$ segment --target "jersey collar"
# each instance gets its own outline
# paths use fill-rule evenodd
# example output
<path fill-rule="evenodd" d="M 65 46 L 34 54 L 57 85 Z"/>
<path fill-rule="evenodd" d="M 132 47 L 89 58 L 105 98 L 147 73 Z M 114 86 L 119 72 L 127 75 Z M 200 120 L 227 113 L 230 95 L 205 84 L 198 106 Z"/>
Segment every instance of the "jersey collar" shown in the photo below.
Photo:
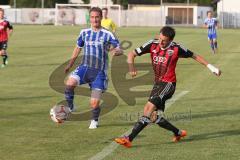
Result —
<path fill-rule="evenodd" d="M 172 42 L 170 42 L 170 43 L 166 48 L 162 48 L 161 46 L 161 50 L 167 50 L 172 44 Z"/>

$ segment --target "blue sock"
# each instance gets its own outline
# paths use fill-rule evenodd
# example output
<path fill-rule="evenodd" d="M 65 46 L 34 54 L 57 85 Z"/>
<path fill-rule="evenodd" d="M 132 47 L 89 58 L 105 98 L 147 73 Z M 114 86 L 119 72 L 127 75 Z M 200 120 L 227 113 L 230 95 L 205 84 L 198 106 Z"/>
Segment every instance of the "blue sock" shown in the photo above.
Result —
<path fill-rule="evenodd" d="M 68 104 L 68 107 L 71 109 L 73 109 L 73 105 L 74 95 L 74 89 L 71 87 L 66 87 L 65 92 L 65 98 Z"/>
<path fill-rule="evenodd" d="M 102 108 L 98 107 L 94 109 L 92 109 L 92 119 L 96 121 L 98 121 L 98 120 L 100 113 L 101 109 Z"/>
<path fill-rule="evenodd" d="M 211 42 L 211 48 L 214 52 L 214 44 L 215 43 Z"/>
<path fill-rule="evenodd" d="M 214 50 L 214 45 L 212 41 L 211 46 L 212 50 Z"/>

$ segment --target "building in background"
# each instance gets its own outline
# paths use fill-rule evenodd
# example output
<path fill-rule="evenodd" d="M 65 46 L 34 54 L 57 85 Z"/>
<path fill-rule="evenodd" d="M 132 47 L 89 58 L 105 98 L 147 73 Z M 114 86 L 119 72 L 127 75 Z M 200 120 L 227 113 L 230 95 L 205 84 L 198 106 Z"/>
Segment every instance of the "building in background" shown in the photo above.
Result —
<path fill-rule="evenodd" d="M 129 15 L 130 16 L 124 18 L 126 19 L 125 24 L 126 26 L 137 25 L 157 26 L 170 25 L 192 26 L 202 26 L 206 17 L 207 17 L 207 11 L 212 10 L 212 8 L 207 6 L 200 6 L 197 4 L 191 4 L 187 5 L 186 3 L 164 3 L 161 5 L 157 4 L 153 5 L 137 4 L 129 4 L 128 7 L 127 14 L 123 14 L 125 15 Z M 145 20 L 149 23 L 141 23 L 142 19 L 147 19 Z M 141 19 L 136 18 L 140 15 L 141 15 Z"/>
<path fill-rule="evenodd" d="M 175 3 L 177 4 L 171 3 L 164 3 L 162 9 L 163 7 L 165 18 L 165 22 L 166 24 L 177 25 L 183 25 L 202 26 L 204 23 L 204 21 L 207 16 L 207 11 L 212 10 L 212 8 L 210 7 L 204 6 L 200 6 L 197 4 L 188 4 L 190 5 Z"/>

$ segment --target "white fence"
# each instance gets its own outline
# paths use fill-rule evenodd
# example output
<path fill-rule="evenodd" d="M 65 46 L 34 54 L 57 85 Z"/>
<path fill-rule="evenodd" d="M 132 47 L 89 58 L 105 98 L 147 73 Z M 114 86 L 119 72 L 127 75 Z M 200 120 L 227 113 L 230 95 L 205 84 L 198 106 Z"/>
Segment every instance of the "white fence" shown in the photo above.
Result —
<path fill-rule="evenodd" d="M 6 17 L 9 21 L 13 23 L 24 24 L 55 24 L 55 9 L 47 9 L 27 8 L 22 9 L 5 9 Z M 125 10 L 121 10 L 120 15 L 121 13 L 121 26 L 162 26 L 166 24 L 166 18 L 165 13 L 160 11 L 162 10 L 147 11 Z M 86 14 L 89 10 L 69 9 L 64 12 L 58 16 L 62 22 L 62 24 L 82 25 L 86 25 Z M 240 28 L 240 12 L 231 13 L 221 12 L 218 18 L 221 25 L 225 28 Z M 119 12 L 114 10 L 109 13 L 109 17 L 113 19 L 113 21 L 118 22 Z M 197 24 L 200 26 L 203 24 Z"/>
<path fill-rule="evenodd" d="M 6 17 L 9 21 L 13 23 L 24 24 L 54 24 L 55 20 L 55 9 L 43 9 L 29 8 L 26 8 L 22 9 L 6 9 L 5 11 Z M 121 16 L 121 26 L 160 26 L 164 24 L 165 20 L 165 15 L 164 17 L 160 11 L 161 10 L 151 11 L 137 11 L 127 10 L 123 10 L 120 12 Z M 86 23 L 86 14 L 89 10 L 69 9 L 65 9 L 64 12 L 60 12 L 60 15 L 57 16 L 58 20 L 62 21 L 62 24 L 83 25 L 87 24 Z M 109 17 L 114 20 L 112 21 L 118 22 L 119 15 L 119 11 L 112 11 L 109 13 Z"/>
<path fill-rule="evenodd" d="M 29 8 L 26 8 L 22 9 L 5 9 L 5 13 L 6 17 L 9 21 L 13 23 L 24 24 L 54 24 L 55 18 L 54 20 L 55 14 L 55 9 L 45 9 Z"/>
<path fill-rule="evenodd" d="M 220 12 L 219 19 L 220 25 L 224 28 L 240 28 L 240 12 Z"/>

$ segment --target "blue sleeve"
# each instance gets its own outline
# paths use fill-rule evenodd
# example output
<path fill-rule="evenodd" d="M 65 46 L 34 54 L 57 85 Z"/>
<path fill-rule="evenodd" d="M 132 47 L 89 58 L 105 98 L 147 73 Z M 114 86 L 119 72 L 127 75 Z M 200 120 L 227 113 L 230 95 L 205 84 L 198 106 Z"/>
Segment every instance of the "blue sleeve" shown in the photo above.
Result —
<path fill-rule="evenodd" d="M 111 44 L 114 48 L 119 47 L 120 47 L 120 43 L 118 39 L 112 34 L 111 33 L 109 40 L 109 44 Z"/>
<path fill-rule="evenodd" d="M 81 31 L 79 36 L 77 40 L 77 44 L 79 48 L 82 48 L 84 45 L 84 41 L 85 37 L 84 39 L 85 35 L 83 31 Z"/>

